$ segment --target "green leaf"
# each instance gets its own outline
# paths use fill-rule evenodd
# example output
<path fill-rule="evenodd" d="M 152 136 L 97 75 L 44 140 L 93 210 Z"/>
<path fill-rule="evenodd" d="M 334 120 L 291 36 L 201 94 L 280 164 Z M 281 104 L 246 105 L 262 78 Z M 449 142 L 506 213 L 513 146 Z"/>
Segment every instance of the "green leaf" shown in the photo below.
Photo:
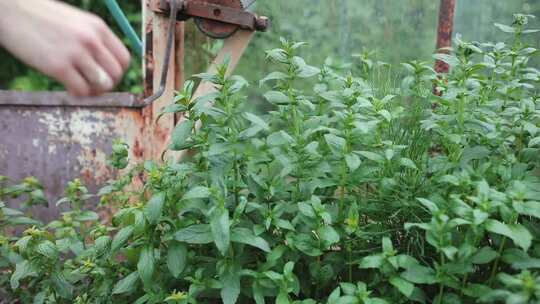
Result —
<path fill-rule="evenodd" d="M 153 282 L 152 278 L 153 278 L 155 264 L 154 249 L 151 245 L 147 245 L 143 247 L 140 253 L 139 260 L 137 264 L 137 270 L 142 281 L 145 287 L 151 286 Z"/>
<path fill-rule="evenodd" d="M 392 120 L 392 116 L 390 112 L 388 110 L 384 109 L 379 111 L 378 110 L 378 114 L 382 116 L 387 122 L 390 122 Z"/>
<path fill-rule="evenodd" d="M 520 247 L 525 251 L 527 251 L 531 245 L 532 241 L 532 236 L 530 232 L 526 228 L 520 224 L 506 224 L 496 220 L 488 219 L 485 224 L 486 230 L 493 233 L 505 236 L 511 239 L 516 245 Z"/>
<path fill-rule="evenodd" d="M 273 72 L 269 74 L 261 80 L 259 82 L 259 86 L 261 86 L 265 83 L 269 81 L 276 80 L 281 80 L 289 78 L 290 77 L 286 74 L 281 72 Z"/>
<path fill-rule="evenodd" d="M 23 252 L 27 250 L 28 247 L 31 240 L 32 240 L 32 236 L 26 235 L 28 236 L 25 236 L 16 241 L 14 246 L 17 247 L 19 252 Z"/>
<path fill-rule="evenodd" d="M 223 304 L 235 304 L 240 294 L 240 273 L 237 268 L 232 265 L 226 265 L 224 272 L 220 276 L 220 281 L 222 284 L 221 295 L 222 301 L 223 299 Z"/>
<path fill-rule="evenodd" d="M 463 151 L 461 159 L 461 163 L 464 164 L 468 164 L 470 161 L 475 160 L 479 160 L 490 156 L 491 151 L 486 147 L 484 146 L 475 146 L 471 147 L 466 147 Z"/>
<path fill-rule="evenodd" d="M 39 226 L 43 224 L 41 222 L 34 219 L 32 219 L 28 217 L 16 217 L 14 218 L 8 218 L 9 223 L 13 226 L 20 225 L 30 225 Z"/>
<path fill-rule="evenodd" d="M 514 33 L 516 32 L 515 28 L 514 28 L 510 26 L 498 23 L 493 24 L 502 31 L 508 33 Z"/>
<path fill-rule="evenodd" d="M 343 100 L 342 96 L 339 92 L 335 91 L 326 91 L 319 94 L 324 100 L 335 103 L 339 103 Z"/>
<path fill-rule="evenodd" d="M 53 272 L 51 275 L 51 281 L 56 293 L 65 299 L 70 299 L 72 296 L 74 287 L 70 284 L 62 272 Z"/>
<path fill-rule="evenodd" d="M 187 248 L 184 244 L 178 243 L 172 243 L 168 249 L 167 256 L 167 266 L 169 270 L 173 277 L 178 278 L 185 268 L 187 263 L 187 259 L 188 253 Z"/>
<path fill-rule="evenodd" d="M 472 258 L 472 262 L 475 264 L 487 264 L 489 263 L 497 257 L 498 257 L 498 253 L 494 250 L 488 246 L 484 246 L 486 247 L 483 247 L 474 254 Z"/>
<path fill-rule="evenodd" d="M 262 128 L 256 125 L 253 125 L 239 133 L 239 138 L 244 139 L 246 139 L 254 137 L 260 132 L 263 130 Z M 217 155 L 217 153 L 213 152 L 212 155 Z"/>
<path fill-rule="evenodd" d="M 248 112 L 246 112 L 242 114 L 245 118 L 255 125 L 263 129 L 264 130 L 269 130 L 270 128 L 269 126 L 263 119 L 256 115 Z"/>
<path fill-rule="evenodd" d="M 36 249 L 37 252 L 42 255 L 49 259 L 57 260 L 58 256 L 58 250 L 55 244 L 48 240 L 42 241 L 44 242 L 39 243 Z"/>
<path fill-rule="evenodd" d="M 416 170 L 418 169 L 416 165 L 411 159 L 407 158 L 401 158 L 400 160 L 400 164 L 405 167 L 408 168 Z"/>
<path fill-rule="evenodd" d="M 401 277 L 405 279 L 410 282 L 417 284 L 433 284 L 437 282 L 437 279 L 434 270 L 430 268 L 419 265 L 414 265 L 405 271 L 401 273 Z"/>
<path fill-rule="evenodd" d="M 366 158 L 375 162 L 380 163 L 384 163 L 385 160 L 384 157 L 376 153 L 368 151 L 359 151 L 355 153 L 357 153 Z"/>
<path fill-rule="evenodd" d="M 164 115 L 170 113 L 178 113 L 185 112 L 189 109 L 186 106 L 181 104 L 175 103 L 162 108 L 160 113 L 159 114 L 157 119 L 161 118 Z"/>
<path fill-rule="evenodd" d="M 361 259 L 359 263 L 359 268 L 364 269 L 373 268 L 377 268 L 381 267 L 384 261 L 384 256 L 379 254 L 375 255 L 367 256 Z"/>
<path fill-rule="evenodd" d="M 403 294 L 407 297 L 409 298 L 412 296 L 414 289 L 414 285 L 398 276 L 394 276 L 390 277 L 389 282 L 395 287 Z"/>
<path fill-rule="evenodd" d="M 459 64 L 459 60 L 453 55 L 441 53 L 437 53 L 433 55 L 433 57 L 435 60 L 439 60 L 443 62 L 448 64 L 451 67 L 453 67 Z"/>
<path fill-rule="evenodd" d="M 99 217 L 97 213 L 93 211 L 87 210 L 86 210 L 75 216 L 74 219 L 77 221 L 83 222 L 88 221 L 95 221 L 99 220 Z"/>
<path fill-rule="evenodd" d="M 434 213 L 438 212 L 439 210 L 438 206 L 436 204 L 429 200 L 424 198 L 417 198 L 418 201 L 431 212 Z"/>
<path fill-rule="evenodd" d="M 315 212 L 311 204 L 304 202 L 299 202 L 298 204 L 298 208 L 301 214 L 302 214 L 307 217 L 311 218 L 315 218 L 316 216 Z"/>
<path fill-rule="evenodd" d="M 345 155 L 345 160 L 350 172 L 352 172 L 359 168 L 361 163 L 361 161 L 357 154 L 351 153 Z"/>
<path fill-rule="evenodd" d="M 328 298 L 327 304 L 335 304 L 339 303 L 339 300 L 341 295 L 341 291 L 340 287 L 336 287 L 330 294 Z"/>
<path fill-rule="evenodd" d="M 267 57 L 267 58 L 271 58 L 276 61 L 279 62 L 283 63 L 287 62 L 287 56 L 286 52 L 282 49 L 276 48 L 278 49 L 275 49 L 269 50 L 265 52 Z"/>
<path fill-rule="evenodd" d="M 515 211 L 522 215 L 524 215 L 534 217 L 540 219 L 540 202 L 532 201 L 518 202 L 520 201 L 513 201 L 512 205 Z"/>
<path fill-rule="evenodd" d="M 111 237 L 107 235 L 103 236 L 101 236 L 96 239 L 94 244 L 94 248 L 95 248 L 97 254 L 100 255 L 104 254 L 108 248 L 110 243 L 111 243 Z"/>
<path fill-rule="evenodd" d="M 276 300 L 275 304 L 292 304 L 289 298 L 287 293 L 284 291 L 280 291 L 276 299 Z"/>
<path fill-rule="evenodd" d="M 280 105 L 284 105 L 292 103 L 288 96 L 281 92 L 277 91 L 270 91 L 265 94 L 264 93 L 264 98 L 269 102 L 273 104 Z"/>
<path fill-rule="evenodd" d="M 113 295 L 120 294 L 129 293 L 135 290 L 137 281 L 138 281 L 139 277 L 139 275 L 137 271 L 135 271 L 130 274 L 118 282 L 116 284 L 112 292 Z"/>
<path fill-rule="evenodd" d="M 210 195 L 210 190 L 206 187 L 198 186 L 189 190 L 182 198 L 182 200 L 197 199 L 201 199 L 208 198 Z"/>
<path fill-rule="evenodd" d="M 321 70 L 317 68 L 312 66 L 308 65 L 303 58 L 296 56 L 295 56 L 292 61 L 294 66 L 296 67 L 296 76 L 300 78 L 309 78 L 319 74 Z"/>
<path fill-rule="evenodd" d="M 282 130 L 278 131 L 271 134 L 267 137 L 267 141 L 268 145 L 273 146 L 277 146 L 289 144 L 293 142 L 294 140 L 289 134 Z"/>
<path fill-rule="evenodd" d="M 40 291 L 42 292 L 37 293 L 34 297 L 32 304 L 44 304 L 47 296 L 47 293 L 44 291 Z"/>
<path fill-rule="evenodd" d="M 354 284 L 347 282 L 341 282 L 339 284 L 343 292 L 347 295 L 353 295 L 357 293 L 357 286 L 354 285 Z"/>
<path fill-rule="evenodd" d="M 20 286 L 19 282 L 25 278 L 29 276 L 31 276 L 35 275 L 35 273 L 29 262 L 26 260 L 21 260 L 23 261 L 17 263 L 15 266 L 15 270 L 11 276 L 10 281 L 11 287 L 14 291 L 15 290 Z"/>
<path fill-rule="evenodd" d="M 171 136 L 171 143 L 169 148 L 174 151 L 178 151 L 186 149 L 190 146 L 187 141 L 190 136 L 192 131 L 195 124 L 192 120 L 185 120 L 177 125 L 174 129 Z"/>
<path fill-rule="evenodd" d="M 165 200 L 165 194 L 164 192 L 160 192 L 153 195 L 152 196 L 144 208 L 144 214 L 146 218 L 150 224 L 156 224 L 159 219 L 161 216 L 163 207 Z"/>
<path fill-rule="evenodd" d="M 388 255 L 393 254 L 394 254 L 394 250 L 393 245 L 391 239 L 387 237 L 383 237 L 382 240 L 382 248 L 384 253 Z"/>
<path fill-rule="evenodd" d="M 337 136 L 333 134 L 325 134 L 324 137 L 328 145 L 333 152 L 337 154 L 338 153 L 342 153 L 345 151 L 346 147 L 346 141 L 344 138 Z"/>
<path fill-rule="evenodd" d="M 191 244 L 207 244 L 213 242 L 213 236 L 211 230 L 210 225 L 206 224 L 199 224 L 197 225 L 193 225 L 183 229 L 178 230 L 175 234 L 175 238 L 177 241 L 184 242 Z"/>
<path fill-rule="evenodd" d="M 540 269 L 540 260 L 539 258 L 535 258 L 527 257 L 527 258 L 516 260 L 509 261 L 512 266 L 512 268 L 520 270 L 531 269 Z"/>
<path fill-rule="evenodd" d="M 299 250 L 309 256 L 316 257 L 322 255 L 323 252 L 317 247 L 319 246 L 317 242 L 308 234 L 302 233 L 298 233 L 300 234 L 295 235 L 293 241 L 293 245 Z"/>
<path fill-rule="evenodd" d="M 231 242 L 241 243 L 255 247 L 260 249 L 266 252 L 270 252 L 271 250 L 269 245 L 266 240 L 261 237 L 255 236 L 251 230 L 246 228 L 237 227 L 233 229 L 231 235 Z"/>
<path fill-rule="evenodd" d="M 211 230 L 213 237 L 214 242 L 216 246 L 223 256 L 227 255 L 228 250 L 230 245 L 230 226 L 229 213 L 227 209 L 223 208 L 216 208 L 211 212 L 210 219 L 210 224 Z"/>
<path fill-rule="evenodd" d="M 528 147 L 532 147 L 539 146 L 540 144 L 540 136 L 533 138 L 529 141 L 528 146 Z"/>
<path fill-rule="evenodd" d="M 127 226 L 118 231 L 118 232 L 115 236 L 111 244 L 111 250 L 113 253 L 115 252 L 123 246 L 131 236 L 133 234 L 133 230 L 134 230 L 133 226 Z"/>
<path fill-rule="evenodd" d="M 337 231 L 331 226 L 323 226 L 318 229 L 317 232 L 325 247 L 325 248 L 329 248 L 330 246 L 339 242 L 340 238 L 340 237 Z"/>
<path fill-rule="evenodd" d="M 253 298 L 256 304 L 265 304 L 265 300 L 264 295 L 262 288 L 258 282 L 256 281 L 254 281 L 252 285 L 252 290 Z"/>

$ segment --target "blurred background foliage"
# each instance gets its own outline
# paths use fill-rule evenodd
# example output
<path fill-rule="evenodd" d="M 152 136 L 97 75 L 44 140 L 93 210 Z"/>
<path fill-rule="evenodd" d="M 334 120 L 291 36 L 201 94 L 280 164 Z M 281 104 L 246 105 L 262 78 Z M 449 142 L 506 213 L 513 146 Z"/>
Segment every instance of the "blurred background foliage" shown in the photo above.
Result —
<path fill-rule="evenodd" d="M 259 0 L 251 8 L 271 18 L 272 24 L 270 31 L 256 36 L 239 65 L 237 72 L 253 83 L 262 78 L 267 72 L 268 67 L 262 63 L 265 57 L 264 50 L 276 47 L 280 35 L 293 40 L 309 42 L 310 47 L 305 57 L 312 65 L 320 65 L 330 56 L 335 64 L 352 63 L 356 60 L 354 55 L 369 53 L 371 57 L 393 64 L 415 59 L 430 60 L 435 47 L 439 0 Z M 540 16 L 540 0 L 515 0 L 509 1 L 487 0 L 457 0 L 455 32 L 461 34 L 465 39 L 485 41 L 506 39 L 493 26 L 494 22 L 509 23 L 512 19 L 512 13 L 520 12 Z M 62 89 L 60 85 L 27 67 L 0 49 L 0 89 L 31 90 L 57 90 Z M 197 32 L 193 25 L 189 23 L 186 29 L 186 75 L 202 72 L 214 54 L 219 50 L 220 42 L 209 39 Z M 134 58 L 131 69 L 117 89 L 121 91 L 142 92 L 140 59 Z M 67 2 L 100 15 L 122 36 L 107 10 L 103 0 L 67 0 Z M 135 29 L 141 27 L 140 1 L 119 1 Z M 538 47 L 540 43 L 536 35 L 531 42 Z"/>

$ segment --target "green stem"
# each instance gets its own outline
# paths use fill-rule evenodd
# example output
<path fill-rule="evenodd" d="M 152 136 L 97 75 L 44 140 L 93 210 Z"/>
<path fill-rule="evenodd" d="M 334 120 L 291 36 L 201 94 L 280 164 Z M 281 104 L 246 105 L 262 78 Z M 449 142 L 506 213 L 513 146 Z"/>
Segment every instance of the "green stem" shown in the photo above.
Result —
<path fill-rule="evenodd" d="M 460 134 L 464 133 L 463 132 L 464 126 L 464 119 L 465 103 L 464 98 L 466 97 L 460 97 L 458 101 L 458 123 Z"/>
<path fill-rule="evenodd" d="M 498 256 L 494 262 L 490 276 L 488 280 L 488 286 L 491 287 L 496 273 L 497 273 L 498 266 L 500 258 L 501 253 L 504 248 L 507 238 L 503 236 L 503 240 L 502 240 L 498 250 Z"/>
<path fill-rule="evenodd" d="M 444 284 L 441 282 L 440 281 L 438 300 L 438 304 L 442 304 L 442 302 L 444 291 Z M 441 268 L 444 267 L 445 263 L 445 257 L 444 252 L 441 251 L 440 254 L 440 260 Z M 439 244 L 443 244 L 444 240 L 443 241 L 442 233 L 440 233 L 440 235 Z"/>
<path fill-rule="evenodd" d="M 439 287 L 438 302 L 438 304 L 442 304 L 442 302 L 444 291 L 444 285 L 441 283 Z"/>
<path fill-rule="evenodd" d="M 347 246 L 348 256 L 348 281 L 352 283 L 353 282 L 352 277 L 352 252 L 351 245 L 350 242 Z"/>
<path fill-rule="evenodd" d="M 234 182 L 233 189 L 235 197 L 235 206 L 238 206 L 239 202 L 238 187 L 237 188 L 238 183 L 239 173 L 239 167 L 236 151 L 234 154 Z"/>

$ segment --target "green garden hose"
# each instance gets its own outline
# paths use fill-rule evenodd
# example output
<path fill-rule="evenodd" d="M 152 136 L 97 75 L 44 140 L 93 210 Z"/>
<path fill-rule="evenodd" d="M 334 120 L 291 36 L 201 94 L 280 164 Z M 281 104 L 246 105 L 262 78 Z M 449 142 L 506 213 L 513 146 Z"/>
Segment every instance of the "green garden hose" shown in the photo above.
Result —
<path fill-rule="evenodd" d="M 143 50 L 142 43 L 139 37 L 133 28 L 130 24 L 127 18 L 118 4 L 116 0 L 105 0 L 105 4 L 120 27 L 122 31 L 127 37 L 133 49 L 137 56 L 142 57 Z"/>

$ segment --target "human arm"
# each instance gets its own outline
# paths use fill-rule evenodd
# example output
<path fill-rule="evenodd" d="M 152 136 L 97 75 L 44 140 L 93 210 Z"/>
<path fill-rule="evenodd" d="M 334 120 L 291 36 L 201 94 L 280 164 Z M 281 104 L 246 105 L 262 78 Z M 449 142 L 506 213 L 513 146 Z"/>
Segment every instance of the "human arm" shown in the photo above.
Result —
<path fill-rule="evenodd" d="M 62 83 L 71 94 L 77 96 L 85 96 L 98 95 L 110 90 L 119 82 L 129 65 L 130 57 L 129 53 L 122 43 L 99 17 L 56 0 L 0 0 L 0 44 L 15 56 L 32 67 Z"/>

